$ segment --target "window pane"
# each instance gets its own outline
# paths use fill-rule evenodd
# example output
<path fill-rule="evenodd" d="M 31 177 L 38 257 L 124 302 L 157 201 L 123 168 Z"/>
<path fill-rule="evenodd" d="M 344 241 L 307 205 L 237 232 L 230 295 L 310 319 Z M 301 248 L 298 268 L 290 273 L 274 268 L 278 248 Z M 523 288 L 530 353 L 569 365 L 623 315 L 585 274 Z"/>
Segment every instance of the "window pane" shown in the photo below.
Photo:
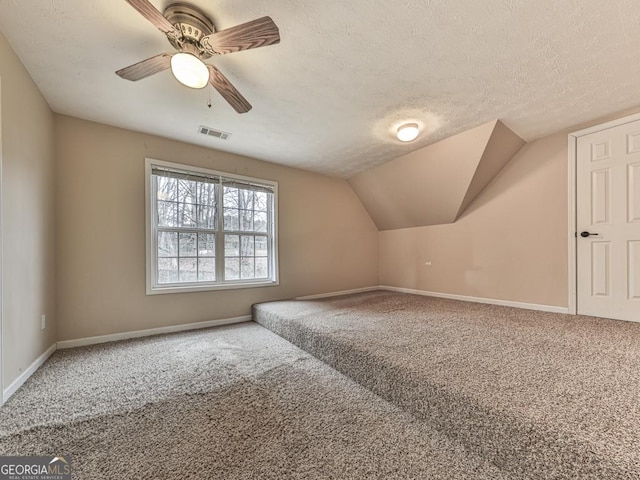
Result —
<path fill-rule="evenodd" d="M 215 281 L 215 258 L 198 258 L 198 281 Z"/>
<path fill-rule="evenodd" d="M 197 203 L 197 182 L 190 180 L 184 180 L 180 179 L 178 182 L 178 200 L 181 202 L 195 204 Z"/>
<path fill-rule="evenodd" d="M 268 258 L 255 258 L 255 278 L 268 278 Z"/>
<path fill-rule="evenodd" d="M 254 231 L 263 232 L 268 232 L 267 213 L 265 212 L 256 212 L 254 215 Z"/>
<path fill-rule="evenodd" d="M 199 182 L 197 186 L 198 195 L 197 200 L 197 204 L 204 205 L 215 206 L 217 201 L 217 197 L 216 192 L 217 185 L 212 183 L 204 182 Z"/>
<path fill-rule="evenodd" d="M 159 176 L 155 176 L 156 184 L 157 198 L 158 200 L 173 201 L 177 201 L 177 180 L 174 178 L 170 178 Z"/>
<path fill-rule="evenodd" d="M 237 209 L 230 209 L 224 208 L 224 229 L 227 231 L 235 231 L 239 230 L 239 226 L 238 211 Z"/>
<path fill-rule="evenodd" d="M 254 267 L 254 260 L 253 256 L 248 258 L 241 258 L 241 279 L 251 279 L 255 278 Z"/>
<path fill-rule="evenodd" d="M 197 233 L 179 233 L 179 257 L 197 257 L 196 249 Z"/>
<path fill-rule="evenodd" d="M 156 249 L 150 253 L 156 268 L 155 285 L 164 286 L 194 283 L 216 284 L 249 282 L 255 279 L 266 280 L 274 276 L 273 250 L 275 239 L 270 236 L 275 233 L 273 222 L 274 195 L 266 188 L 260 188 L 261 180 L 243 180 L 231 178 L 211 172 L 211 178 L 201 177 L 187 166 L 173 165 L 152 166 L 156 173 L 151 176 L 153 191 L 151 218 L 156 222 L 150 227 L 156 235 L 155 241 Z M 158 173 L 163 168 L 175 169 L 175 173 Z M 166 174 L 175 178 L 162 177 Z"/>
<path fill-rule="evenodd" d="M 197 281 L 197 258 L 179 258 L 179 282 L 193 282 Z"/>
<path fill-rule="evenodd" d="M 178 219 L 180 227 L 196 227 L 196 205 L 188 203 L 178 203 Z"/>
<path fill-rule="evenodd" d="M 238 280 L 240 277 L 240 269 L 239 258 L 225 258 L 225 280 Z"/>
<path fill-rule="evenodd" d="M 231 208 L 238 208 L 239 205 L 238 200 L 238 189 L 230 187 L 224 187 L 223 192 L 223 206 Z"/>
<path fill-rule="evenodd" d="M 240 210 L 240 231 L 253 231 L 253 212 L 250 210 Z"/>
<path fill-rule="evenodd" d="M 215 257 L 215 234 L 198 234 L 198 255 L 201 257 Z"/>
<path fill-rule="evenodd" d="M 197 221 L 197 227 L 200 228 L 214 230 L 217 228 L 216 221 L 216 211 L 215 206 L 207 205 L 197 205 L 197 212 L 198 216 Z"/>
<path fill-rule="evenodd" d="M 225 235 L 225 257 L 239 257 L 239 235 Z"/>
<path fill-rule="evenodd" d="M 255 255 L 258 256 L 267 256 L 268 254 L 268 241 L 266 236 L 262 236 L 258 235 L 259 236 L 255 236 Z"/>
<path fill-rule="evenodd" d="M 165 227 L 173 227 L 177 225 L 176 213 L 177 207 L 177 203 L 162 201 L 157 201 L 157 218 L 158 226 Z"/>
<path fill-rule="evenodd" d="M 174 283 L 178 282 L 178 267 L 177 258 L 159 258 L 158 260 L 157 283 L 159 284 Z"/>
<path fill-rule="evenodd" d="M 239 209 L 252 210 L 254 207 L 254 194 L 252 190 L 239 189 Z"/>
<path fill-rule="evenodd" d="M 244 257 L 254 256 L 254 237 L 250 236 L 242 235 L 241 238 L 241 246 L 240 255 Z"/>
<path fill-rule="evenodd" d="M 176 257 L 178 249 L 177 236 L 177 232 L 158 232 L 157 244 L 158 252 L 158 257 Z"/>
<path fill-rule="evenodd" d="M 268 196 L 266 192 L 255 192 L 254 196 L 255 200 L 254 210 L 258 211 L 267 211 L 268 200 Z"/>

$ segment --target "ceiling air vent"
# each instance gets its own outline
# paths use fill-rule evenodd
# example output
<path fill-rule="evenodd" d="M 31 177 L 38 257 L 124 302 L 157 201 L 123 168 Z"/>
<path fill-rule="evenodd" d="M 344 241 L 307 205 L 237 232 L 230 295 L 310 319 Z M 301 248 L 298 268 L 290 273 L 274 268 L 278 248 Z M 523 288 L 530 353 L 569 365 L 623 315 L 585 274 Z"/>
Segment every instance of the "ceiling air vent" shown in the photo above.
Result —
<path fill-rule="evenodd" d="M 206 135 L 223 140 L 227 140 L 231 137 L 231 133 L 225 132 L 201 125 L 198 130 L 200 134 Z"/>

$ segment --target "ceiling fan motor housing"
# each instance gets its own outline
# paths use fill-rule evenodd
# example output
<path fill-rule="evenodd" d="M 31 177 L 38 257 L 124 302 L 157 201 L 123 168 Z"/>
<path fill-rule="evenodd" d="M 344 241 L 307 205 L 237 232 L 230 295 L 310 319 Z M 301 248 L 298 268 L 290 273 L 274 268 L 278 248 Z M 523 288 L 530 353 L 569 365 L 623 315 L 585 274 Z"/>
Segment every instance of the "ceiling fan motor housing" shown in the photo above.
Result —
<path fill-rule="evenodd" d="M 194 45 L 198 48 L 201 58 L 208 58 L 212 56 L 200 47 L 200 41 L 203 37 L 215 32 L 215 29 L 212 22 L 204 12 L 190 5 L 182 3 L 174 3 L 166 8 L 163 15 L 182 34 L 182 44 L 178 41 L 169 38 L 170 43 L 178 50 L 185 50 L 185 43 Z"/>

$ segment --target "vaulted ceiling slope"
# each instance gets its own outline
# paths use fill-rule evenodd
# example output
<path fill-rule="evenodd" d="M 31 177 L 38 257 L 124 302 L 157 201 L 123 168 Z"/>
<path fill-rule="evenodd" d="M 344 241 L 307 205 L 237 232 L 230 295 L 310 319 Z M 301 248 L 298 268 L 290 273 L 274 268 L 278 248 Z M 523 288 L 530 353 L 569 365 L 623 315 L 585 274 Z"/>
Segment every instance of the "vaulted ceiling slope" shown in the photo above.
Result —
<path fill-rule="evenodd" d="M 208 90 L 191 90 L 178 84 L 168 70 L 135 83 L 120 79 L 114 71 L 161 52 L 174 51 L 164 36 L 123 0 L 0 0 L 0 27 L 55 112 L 345 178 L 499 117 L 526 141 L 640 104 L 640 10 L 634 0 L 436 0 L 334 0 L 312 1 L 286 0 L 186 0 L 208 14 L 218 30 L 269 15 L 279 28 L 281 41 L 278 45 L 213 57 L 206 61 L 216 66 L 254 107 L 249 113 L 240 116 L 213 90 L 211 110 L 207 108 Z M 424 131 L 417 141 L 405 145 L 395 139 L 393 127 L 408 121 L 418 121 Z M 233 134 L 227 142 L 197 133 L 200 124 Z M 150 0 L 161 12 L 175 0 Z"/>
<path fill-rule="evenodd" d="M 500 121 L 495 120 L 393 160 L 351 177 L 349 183 L 361 200 L 379 230 L 386 230 L 451 223 L 455 221 L 502 168 L 524 144 L 525 142 Z"/>

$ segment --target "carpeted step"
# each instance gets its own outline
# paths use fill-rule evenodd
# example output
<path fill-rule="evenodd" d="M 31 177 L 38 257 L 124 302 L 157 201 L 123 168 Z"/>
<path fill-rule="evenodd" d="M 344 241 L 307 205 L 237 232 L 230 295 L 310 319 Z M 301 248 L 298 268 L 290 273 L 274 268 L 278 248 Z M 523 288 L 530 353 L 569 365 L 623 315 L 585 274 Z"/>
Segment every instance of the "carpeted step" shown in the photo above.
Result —
<path fill-rule="evenodd" d="M 508 473 L 510 478 L 531 479 L 640 479 L 640 325 L 631 323 L 431 298 L 385 291 L 379 291 L 320 300 L 273 302 L 255 305 L 253 309 L 254 320 L 310 353 L 372 391 L 416 416 Z"/>
<path fill-rule="evenodd" d="M 131 340 L 56 352 L 0 410 L 0 451 L 4 455 L 42 454 L 48 452 L 72 456 L 74 479 L 116 479 L 333 480 L 429 480 L 510 480 L 497 467 L 468 452 L 458 444 L 269 331 L 251 322 L 238 325 Z"/>

